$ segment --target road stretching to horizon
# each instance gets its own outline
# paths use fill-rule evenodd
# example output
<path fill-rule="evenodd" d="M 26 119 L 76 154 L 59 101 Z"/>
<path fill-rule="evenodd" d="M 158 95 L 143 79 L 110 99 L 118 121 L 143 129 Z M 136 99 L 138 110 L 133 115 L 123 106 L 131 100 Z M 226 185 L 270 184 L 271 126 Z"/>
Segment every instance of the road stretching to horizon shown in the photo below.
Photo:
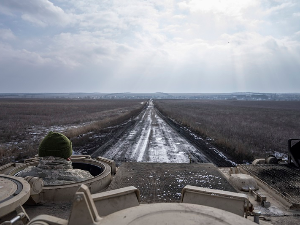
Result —
<path fill-rule="evenodd" d="M 115 160 L 117 162 L 122 162 L 126 161 L 135 162 L 148 162 L 171 163 L 189 163 L 190 159 L 202 163 L 210 162 L 210 160 L 169 126 L 165 121 L 158 116 L 154 108 L 152 101 L 150 100 L 147 109 L 142 112 L 139 116 L 138 121 L 133 128 L 130 129 L 104 154 L 103 157 Z M 197 155 L 197 159 L 193 156 Z"/>

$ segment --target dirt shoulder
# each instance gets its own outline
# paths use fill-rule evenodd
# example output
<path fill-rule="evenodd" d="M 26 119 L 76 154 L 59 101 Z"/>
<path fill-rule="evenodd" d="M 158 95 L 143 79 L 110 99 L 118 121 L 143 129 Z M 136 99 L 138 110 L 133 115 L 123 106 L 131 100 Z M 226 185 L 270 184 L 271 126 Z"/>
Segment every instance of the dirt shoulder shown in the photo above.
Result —
<path fill-rule="evenodd" d="M 233 159 L 232 159 L 228 156 L 226 156 L 220 151 L 206 140 L 193 133 L 192 131 L 187 128 L 182 126 L 175 121 L 166 116 L 163 115 L 160 111 L 156 110 L 157 114 L 170 126 L 186 139 L 193 145 L 197 148 L 218 167 L 228 167 L 235 166 L 235 163 Z M 195 157 L 197 157 L 196 154 Z"/>

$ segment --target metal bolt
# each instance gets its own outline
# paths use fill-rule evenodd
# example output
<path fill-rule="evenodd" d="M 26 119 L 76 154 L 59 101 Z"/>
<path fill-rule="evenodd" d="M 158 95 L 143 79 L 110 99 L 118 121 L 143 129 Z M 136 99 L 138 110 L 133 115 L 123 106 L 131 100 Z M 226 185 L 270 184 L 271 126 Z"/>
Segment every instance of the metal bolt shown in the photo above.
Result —
<path fill-rule="evenodd" d="M 78 202 L 82 201 L 82 197 L 80 195 L 76 195 L 75 200 Z"/>
<path fill-rule="evenodd" d="M 258 210 L 253 210 L 253 212 L 252 212 L 254 216 L 254 222 L 258 224 L 259 224 L 259 217 L 261 214 L 262 213 Z"/>

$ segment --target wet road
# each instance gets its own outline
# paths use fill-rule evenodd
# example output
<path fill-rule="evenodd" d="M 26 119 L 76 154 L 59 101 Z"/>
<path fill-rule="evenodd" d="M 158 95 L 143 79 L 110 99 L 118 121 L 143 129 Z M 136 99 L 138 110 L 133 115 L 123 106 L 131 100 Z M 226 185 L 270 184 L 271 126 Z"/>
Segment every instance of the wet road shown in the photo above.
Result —
<path fill-rule="evenodd" d="M 117 143 L 108 150 L 103 156 L 114 160 L 117 162 L 129 161 L 130 162 L 137 162 L 182 163 L 190 163 L 190 157 L 193 161 L 202 163 L 209 162 L 209 159 L 176 132 L 158 116 L 151 101 L 150 102 L 146 110 L 139 116 L 137 124 L 132 129 L 128 131 L 119 139 Z M 197 155 L 197 159 L 193 156 Z"/>

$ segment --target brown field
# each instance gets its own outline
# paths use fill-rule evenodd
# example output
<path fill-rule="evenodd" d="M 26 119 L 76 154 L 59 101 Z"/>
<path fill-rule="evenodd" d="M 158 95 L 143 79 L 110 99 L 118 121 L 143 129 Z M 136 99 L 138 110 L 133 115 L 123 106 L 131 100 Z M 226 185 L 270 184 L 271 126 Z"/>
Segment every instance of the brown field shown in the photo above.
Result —
<path fill-rule="evenodd" d="M 63 133 L 69 137 L 73 143 L 73 148 L 77 145 L 83 145 L 87 138 L 79 138 L 88 134 L 105 128 L 109 126 L 114 126 L 119 124 L 138 114 L 144 106 L 141 100 L 69 100 L 63 99 L 59 100 L 53 99 L 0 99 L 0 165 L 15 160 L 32 156 L 37 154 L 39 142 L 50 130 Z M 74 142 L 72 139 L 76 139 Z"/>
<path fill-rule="evenodd" d="M 239 162 L 250 161 L 258 157 L 265 157 L 270 154 L 281 153 L 287 153 L 287 140 L 290 138 L 300 138 L 300 101 L 230 101 L 196 100 L 155 100 L 155 106 L 165 115 L 173 119 L 182 125 L 188 127 L 194 132 L 203 137 L 208 137 L 213 139 L 213 143 L 218 147 L 226 154 L 233 157 Z"/>

